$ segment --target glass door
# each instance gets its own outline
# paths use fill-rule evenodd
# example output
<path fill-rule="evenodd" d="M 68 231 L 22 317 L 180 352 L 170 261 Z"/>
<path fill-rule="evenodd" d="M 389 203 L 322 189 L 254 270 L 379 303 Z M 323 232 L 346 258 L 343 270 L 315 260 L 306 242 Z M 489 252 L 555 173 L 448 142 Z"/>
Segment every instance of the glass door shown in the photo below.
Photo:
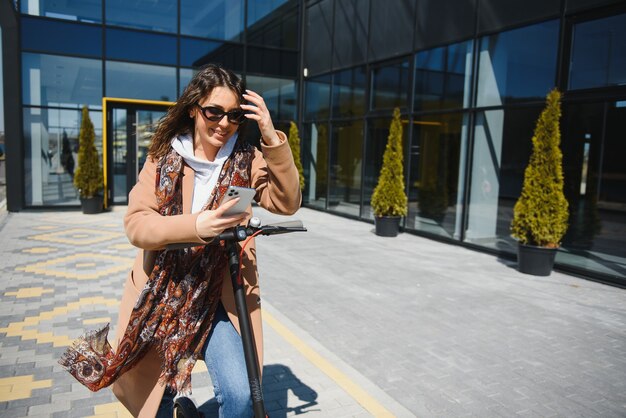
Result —
<path fill-rule="evenodd" d="M 112 109 L 112 128 L 111 132 L 112 138 L 111 144 L 112 156 L 112 175 L 113 179 L 112 188 L 112 204 L 126 203 L 127 199 L 128 187 L 127 189 L 128 173 L 128 146 L 129 142 L 128 109 Z"/>
<path fill-rule="evenodd" d="M 136 140 L 135 155 L 135 169 L 134 173 L 138 175 L 146 160 L 150 143 L 153 135 L 156 129 L 157 123 L 165 114 L 165 111 L 142 110 L 137 110 L 135 117 L 135 136 Z M 133 184 L 136 182 L 136 178 Z"/>
<path fill-rule="evenodd" d="M 169 103 L 165 102 L 156 104 L 131 100 L 126 101 L 117 99 L 111 99 L 107 106 L 106 114 L 107 120 L 106 149 L 107 159 L 106 170 L 107 204 L 122 205 L 128 203 L 128 194 L 137 181 L 137 177 L 146 160 L 151 139 L 155 131 L 158 121 L 166 114 Z"/>

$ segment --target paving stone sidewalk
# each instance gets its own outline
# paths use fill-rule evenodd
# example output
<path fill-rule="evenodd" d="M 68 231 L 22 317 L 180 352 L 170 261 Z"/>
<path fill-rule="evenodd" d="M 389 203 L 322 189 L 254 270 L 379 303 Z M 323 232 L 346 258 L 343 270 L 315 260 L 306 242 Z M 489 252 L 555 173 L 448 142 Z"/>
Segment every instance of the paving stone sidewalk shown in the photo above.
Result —
<path fill-rule="evenodd" d="M 299 415 L 328 418 L 386 416 L 409 417 L 626 417 L 626 290 L 557 273 L 541 278 L 519 274 L 512 263 L 493 256 L 407 234 L 390 239 L 374 236 L 372 225 L 302 208 L 296 215 L 309 228 L 307 233 L 258 238 L 257 246 L 262 286 L 266 350 L 264 388 L 266 402 L 272 418 Z M 88 216 L 76 211 L 0 213 L 0 401 L 0 417 L 128 417 L 108 389 L 93 394 L 77 383 L 56 362 L 72 339 L 107 322 L 115 323 L 122 285 L 135 253 L 124 236 L 122 222 L 124 207 L 111 212 Z M 193 376 L 195 401 L 210 418 L 216 410 L 210 383 L 201 363 Z M 265 222 L 283 219 L 256 208 L 255 212 Z"/>
<path fill-rule="evenodd" d="M 296 215 L 309 229 L 308 233 L 270 237 L 258 245 L 259 270 L 263 278 L 263 297 L 327 348 L 416 415 L 425 417 L 626 417 L 626 290 L 555 272 L 549 277 L 537 277 L 518 273 L 516 263 L 486 254 L 404 233 L 394 238 L 377 237 L 373 232 L 373 225 L 303 208 Z M 273 221 L 274 216 L 258 211 L 266 222 Z"/>
<path fill-rule="evenodd" d="M 77 211 L 0 213 L 0 270 L 3 278 L 0 287 L 0 417 L 129 417 L 107 388 L 94 394 L 79 384 L 56 363 L 70 342 L 87 330 L 98 328 L 107 323 L 116 324 L 118 302 L 121 297 L 123 283 L 134 258 L 135 250 L 128 242 L 123 232 L 122 220 L 125 208 L 117 208 L 113 211 L 96 215 L 84 215 Z M 272 418 L 306 414 L 307 417 L 371 417 L 372 413 L 328 375 L 304 356 L 301 350 L 316 347 L 315 352 L 326 359 L 333 358 L 332 368 L 350 382 L 368 390 L 366 398 L 384 406 L 385 410 L 396 416 L 414 416 L 377 387 L 365 379 L 355 370 L 327 351 L 268 302 L 263 307 L 273 322 L 264 324 L 265 346 L 264 388 L 266 407 Z M 210 380 L 203 363 L 199 362 L 193 376 L 194 391 L 192 397 L 208 418 L 217 416 Z M 298 341 L 296 345 L 285 340 L 285 334 Z"/>

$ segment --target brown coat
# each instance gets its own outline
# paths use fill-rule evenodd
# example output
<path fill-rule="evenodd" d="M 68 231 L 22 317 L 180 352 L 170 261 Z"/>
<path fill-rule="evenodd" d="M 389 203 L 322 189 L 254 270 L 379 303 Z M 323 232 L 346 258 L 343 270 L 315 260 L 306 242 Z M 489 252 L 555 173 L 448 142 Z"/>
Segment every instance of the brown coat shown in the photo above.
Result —
<path fill-rule="evenodd" d="M 198 213 L 190 214 L 194 177 L 194 171 L 188 166 L 184 165 L 183 189 L 183 215 L 163 217 L 159 214 L 155 193 L 156 163 L 149 158 L 140 173 L 138 181 L 129 194 L 129 203 L 125 221 L 125 229 L 130 242 L 139 249 L 132 269 L 126 281 L 120 307 L 115 342 L 116 348 L 127 326 L 133 307 L 153 268 L 156 250 L 163 249 L 167 244 L 191 242 L 202 243 L 206 242 L 196 233 L 195 224 Z M 292 214 L 300 207 L 301 199 L 298 174 L 285 134 L 278 130 L 279 138 L 284 142 L 275 146 L 262 146 L 262 153 L 257 150 L 252 165 L 251 185 L 257 192 L 255 200 L 263 207 L 274 213 Z M 153 348 L 136 366 L 117 380 L 112 387 L 114 394 L 135 417 L 155 417 L 165 387 L 157 383 L 161 368 L 158 355 Z M 263 364 L 263 346 L 259 288 L 255 246 L 252 242 L 246 247 L 242 271 L 246 286 L 246 297 L 260 363 Z M 228 316 L 239 333 L 239 328 L 231 281 L 227 266 L 224 266 L 224 282 L 221 299 Z M 252 213 L 249 207 L 249 218 Z"/>

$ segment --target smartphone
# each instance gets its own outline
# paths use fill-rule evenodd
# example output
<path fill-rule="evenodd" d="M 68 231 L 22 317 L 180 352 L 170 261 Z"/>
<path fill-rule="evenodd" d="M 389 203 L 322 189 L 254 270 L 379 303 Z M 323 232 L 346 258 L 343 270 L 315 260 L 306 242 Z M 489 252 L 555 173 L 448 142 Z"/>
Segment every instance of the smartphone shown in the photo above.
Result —
<path fill-rule="evenodd" d="M 252 202 L 256 194 L 256 190 L 254 188 L 250 188 L 235 186 L 229 186 L 224 196 L 220 205 L 222 205 L 229 201 L 234 199 L 238 197 L 240 198 L 239 202 L 225 212 L 225 214 L 229 215 L 241 213 L 245 212 Z"/>

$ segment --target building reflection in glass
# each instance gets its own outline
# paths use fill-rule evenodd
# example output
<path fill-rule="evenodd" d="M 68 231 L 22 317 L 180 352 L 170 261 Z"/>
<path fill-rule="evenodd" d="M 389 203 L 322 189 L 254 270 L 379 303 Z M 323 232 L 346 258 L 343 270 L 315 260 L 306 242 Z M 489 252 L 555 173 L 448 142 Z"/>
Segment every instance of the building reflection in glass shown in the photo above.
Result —
<path fill-rule="evenodd" d="M 460 238 L 460 209 L 463 186 L 459 175 L 461 163 L 461 151 L 466 145 L 469 116 L 465 112 L 417 117 L 413 120 L 413 136 L 410 151 L 410 173 L 408 186 L 409 194 L 409 212 L 407 218 L 407 228 L 419 230 L 456 239 Z"/>

